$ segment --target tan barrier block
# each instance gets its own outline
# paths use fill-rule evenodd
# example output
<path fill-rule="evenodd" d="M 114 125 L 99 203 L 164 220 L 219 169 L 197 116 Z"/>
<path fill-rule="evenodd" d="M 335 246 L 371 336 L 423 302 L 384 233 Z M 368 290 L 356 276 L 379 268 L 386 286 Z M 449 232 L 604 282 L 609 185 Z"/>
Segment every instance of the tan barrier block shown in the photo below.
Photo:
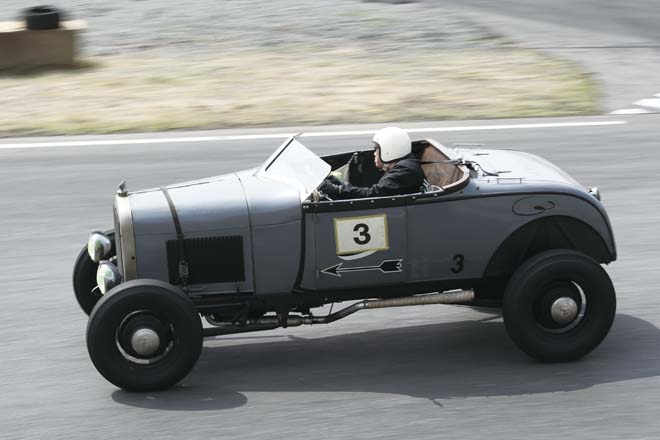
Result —
<path fill-rule="evenodd" d="M 58 66 L 69 67 L 73 66 L 77 52 L 80 31 L 86 28 L 85 22 L 80 20 L 60 22 L 60 28 L 51 30 L 28 30 L 23 22 L 0 22 L 0 69 L 21 69 L 48 66 Z"/>

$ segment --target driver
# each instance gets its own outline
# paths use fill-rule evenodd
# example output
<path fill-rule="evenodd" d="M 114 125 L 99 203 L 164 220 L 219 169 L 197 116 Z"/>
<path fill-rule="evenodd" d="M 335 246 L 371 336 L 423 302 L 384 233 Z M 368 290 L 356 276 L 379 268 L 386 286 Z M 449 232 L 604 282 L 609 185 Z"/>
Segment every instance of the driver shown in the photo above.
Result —
<path fill-rule="evenodd" d="M 343 182 L 331 175 L 319 186 L 319 190 L 333 199 L 350 199 L 399 195 L 419 192 L 424 182 L 424 174 L 419 161 L 412 154 L 412 146 L 410 138 L 404 130 L 396 127 L 388 127 L 378 131 L 373 137 L 374 151 L 374 161 L 377 168 L 381 169 L 386 172 L 376 184 L 366 187 L 353 186 L 349 183 Z"/>

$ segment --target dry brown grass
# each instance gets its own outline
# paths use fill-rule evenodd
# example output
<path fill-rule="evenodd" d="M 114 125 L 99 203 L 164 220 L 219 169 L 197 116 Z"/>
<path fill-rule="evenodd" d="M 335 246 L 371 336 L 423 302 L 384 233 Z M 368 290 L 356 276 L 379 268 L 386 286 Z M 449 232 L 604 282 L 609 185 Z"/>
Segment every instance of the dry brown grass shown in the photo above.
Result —
<path fill-rule="evenodd" d="M 84 68 L 68 71 L 50 71 L 0 77 L 0 134 L 67 134 L 251 126 L 342 123 L 593 114 L 597 111 L 595 87 L 591 79 L 569 63 L 549 58 L 537 52 L 515 49 L 412 54 L 391 59 L 375 58 L 359 50 L 345 50 L 303 55 L 299 53 L 244 53 L 194 59 L 103 57 Z"/>

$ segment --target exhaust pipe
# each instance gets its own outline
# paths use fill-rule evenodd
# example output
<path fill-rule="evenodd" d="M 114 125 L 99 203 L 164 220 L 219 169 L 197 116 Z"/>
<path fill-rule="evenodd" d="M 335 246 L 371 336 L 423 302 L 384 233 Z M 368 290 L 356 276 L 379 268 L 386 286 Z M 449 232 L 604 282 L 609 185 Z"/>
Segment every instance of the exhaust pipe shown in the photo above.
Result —
<path fill-rule="evenodd" d="M 205 316 L 207 321 L 215 327 L 202 329 L 204 337 L 215 336 L 274 329 L 281 327 L 294 327 L 303 325 L 328 324 L 344 318 L 361 310 L 421 305 L 444 304 L 468 304 L 474 301 L 474 290 L 462 290 L 443 293 L 436 293 L 388 299 L 363 300 L 334 313 L 320 317 L 311 316 L 289 315 L 283 317 L 264 317 L 253 320 L 248 320 L 243 324 L 238 324 L 231 322 L 223 322 L 214 320 L 209 314 Z"/>

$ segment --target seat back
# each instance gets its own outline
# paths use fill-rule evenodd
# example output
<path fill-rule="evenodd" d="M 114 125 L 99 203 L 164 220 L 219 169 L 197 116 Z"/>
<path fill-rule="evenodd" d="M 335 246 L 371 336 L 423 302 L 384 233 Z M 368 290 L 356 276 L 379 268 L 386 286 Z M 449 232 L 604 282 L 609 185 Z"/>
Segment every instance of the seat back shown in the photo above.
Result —
<path fill-rule="evenodd" d="M 451 163 L 442 163 L 449 160 L 447 156 L 427 141 L 415 141 L 413 144 L 413 150 L 422 163 L 422 168 L 427 179 L 430 184 L 437 187 L 444 188 L 460 180 L 464 175 L 464 171 L 456 165 Z"/>

